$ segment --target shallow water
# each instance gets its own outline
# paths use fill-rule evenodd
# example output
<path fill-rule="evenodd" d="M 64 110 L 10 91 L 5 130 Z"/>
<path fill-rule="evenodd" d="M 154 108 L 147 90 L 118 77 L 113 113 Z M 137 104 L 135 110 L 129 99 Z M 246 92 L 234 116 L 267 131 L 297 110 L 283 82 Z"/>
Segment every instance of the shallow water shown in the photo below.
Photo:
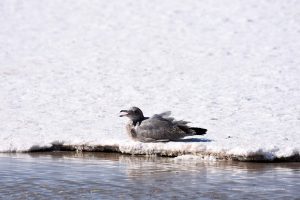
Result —
<path fill-rule="evenodd" d="M 51 153 L 11 154 L 0 154 L 0 196 L 4 199 L 274 199 L 300 199 L 300 163 L 253 163 L 197 160 L 180 160 L 172 158 L 132 156 L 118 154 L 98 153 L 55 152 Z"/>

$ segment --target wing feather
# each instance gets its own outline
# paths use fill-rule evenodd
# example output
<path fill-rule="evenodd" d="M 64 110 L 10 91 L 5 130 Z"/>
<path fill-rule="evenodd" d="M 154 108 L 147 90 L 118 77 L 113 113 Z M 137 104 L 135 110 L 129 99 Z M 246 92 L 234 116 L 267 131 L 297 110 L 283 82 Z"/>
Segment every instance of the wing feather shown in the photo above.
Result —
<path fill-rule="evenodd" d="M 143 138 L 151 138 L 157 140 L 166 139 L 173 140 L 181 138 L 185 136 L 186 135 L 184 131 L 180 129 L 177 125 L 175 125 L 170 121 L 166 119 L 159 116 L 158 116 L 142 121 L 142 123 L 138 126 L 136 128 L 137 137 L 142 139 Z"/>

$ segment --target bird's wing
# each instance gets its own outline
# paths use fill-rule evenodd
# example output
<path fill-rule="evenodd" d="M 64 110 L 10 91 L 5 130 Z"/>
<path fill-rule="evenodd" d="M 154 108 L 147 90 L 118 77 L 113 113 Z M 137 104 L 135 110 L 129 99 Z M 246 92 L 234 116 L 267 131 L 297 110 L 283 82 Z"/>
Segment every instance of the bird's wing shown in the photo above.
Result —
<path fill-rule="evenodd" d="M 171 115 L 171 111 L 167 111 L 159 114 L 156 114 L 151 117 L 151 119 L 156 119 L 166 121 L 173 122 L 174 120 L 174 118 L 169 116 Z"/>
<path fill-rule="evenodd" d="M 159 117 L 167 118 L 168 117 L 171 115 L 171 111 L 165 111 L 165 112 L 158 114 L 153 115 L 152 118 Z"/>
<path fill-rule="evenodd" d="M 142 121 L 142 123 L 138 126 L 136 128 L 137 137 L 140 138 L 149 138 L 157 140 L 166 139 L 174 140 L 185 136 L 186 135 L 184 131 L 182 131 L 179 127 L 175 125 L 170 121 L 164 118 L 156 116 L 146 120 Z"/>
<path fill-rule="evenodd" d="M 163 120 L 166 120 L 170 122 L 174 125 L 187 127 L 188 128 L 187 124 L 191 122 L 187 121 L 181 120 L 176 120 L 172 117 L 169 115 L 171 115 L 171 111 L 168 111 L 164 112 L 160 114 L 153 115 L 152 118 Z"/>

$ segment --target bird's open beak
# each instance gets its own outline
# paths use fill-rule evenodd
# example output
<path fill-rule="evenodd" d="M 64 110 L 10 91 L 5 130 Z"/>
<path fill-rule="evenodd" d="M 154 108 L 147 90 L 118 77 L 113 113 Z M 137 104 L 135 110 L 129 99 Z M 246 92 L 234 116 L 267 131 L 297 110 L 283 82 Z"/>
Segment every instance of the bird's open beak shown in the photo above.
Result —
<path fill-rule="evenodd" d="M 119 117 L 123 117 L 128 115 L 128 111 L 126 110 L 121 110 L 120 113 Z"/>

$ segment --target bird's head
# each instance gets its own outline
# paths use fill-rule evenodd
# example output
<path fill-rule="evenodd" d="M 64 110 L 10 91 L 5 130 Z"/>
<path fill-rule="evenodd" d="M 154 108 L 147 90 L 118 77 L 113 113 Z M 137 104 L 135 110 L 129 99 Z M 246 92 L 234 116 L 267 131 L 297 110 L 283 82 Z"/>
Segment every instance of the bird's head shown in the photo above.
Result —
<path fill-rule="evenodd" d="M 135 122 L 140 121 L 142 121 L 144 118 L 143 112 L 137 107 L 131 107 L 130 109 L 126 110 L 122 110 L 120 111 L 120 115 L 118 116 L 122 117 L 126 116 L 127 117 L 133 121 Z"/>

